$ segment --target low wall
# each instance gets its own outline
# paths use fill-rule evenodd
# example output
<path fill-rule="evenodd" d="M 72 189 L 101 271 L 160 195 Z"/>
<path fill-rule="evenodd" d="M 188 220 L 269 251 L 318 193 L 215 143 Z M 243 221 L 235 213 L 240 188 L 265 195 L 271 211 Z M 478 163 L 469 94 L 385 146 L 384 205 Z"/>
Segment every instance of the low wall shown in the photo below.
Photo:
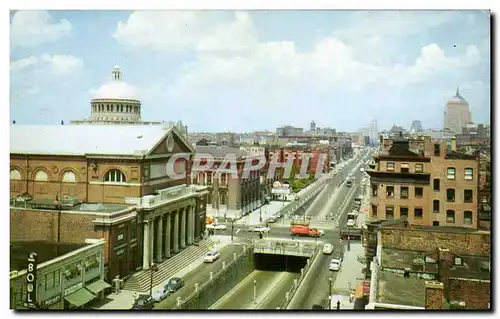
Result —
<path fill-rule="evenodd" d="M 193 288 L 193 290 L 191 294 L 183 300 L 178 299 L 178 306 L 173 309 L 181 310 L 208 309 L 216 302 L 231 290 L 254 270 L 253 246 L 248 247 L 231 261 L 226 263 L 225 269 L 221 269 L 217 272 L 212 274 L 212 278 L 207 277 L 205 281 L 199 283 L 198 289 Z"/>

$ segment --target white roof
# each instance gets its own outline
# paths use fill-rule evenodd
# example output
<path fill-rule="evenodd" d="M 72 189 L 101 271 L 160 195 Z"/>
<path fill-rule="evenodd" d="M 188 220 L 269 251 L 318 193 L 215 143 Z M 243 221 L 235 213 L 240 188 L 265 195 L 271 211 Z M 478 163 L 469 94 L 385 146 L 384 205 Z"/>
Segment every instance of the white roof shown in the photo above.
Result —
<path fill-rule="evenodd" d="M 171 131 L 172 127 L 168 127 L 161 125 L 151 125 L 147 126 L 135 125 L 25 125 L 14 124 L 10 126 L 10 153 L 33 154 L 70 155 L 101 154 L 99 155 L 141 155 L 146 154 L 162 139 Z"/>
<path fill-rule="evenodd" d="M 136 89 L 131 85 L 127 83 L 122 81 L 112 80 L 112 81 L 101 86 L 94 95 L 92 99 L 122 99 L 135 100 L 139 100 Z"/>

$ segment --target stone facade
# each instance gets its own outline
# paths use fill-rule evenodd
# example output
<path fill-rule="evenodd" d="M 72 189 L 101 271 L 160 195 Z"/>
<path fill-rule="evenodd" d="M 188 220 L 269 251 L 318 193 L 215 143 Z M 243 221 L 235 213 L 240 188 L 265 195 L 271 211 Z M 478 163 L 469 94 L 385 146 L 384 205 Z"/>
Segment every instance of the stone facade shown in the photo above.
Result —
<path fill-rule="evenodd" d="M 491 285 L 490 280 L 484 280 L 460 278 L 449 278 L 448 283 L 449 288 L 448 297 L 449 301 L 463 301 L 465 304 L 464 309 L 490 309 L 491 297 L 490 293 Z"/>
<path fill-rule="evenodd" d="M 442 309 L 443 307 L 443 292 L 444 286 L 442 283 L 438 282 L 425 282 L 425 308 L 431 310 Z"/>

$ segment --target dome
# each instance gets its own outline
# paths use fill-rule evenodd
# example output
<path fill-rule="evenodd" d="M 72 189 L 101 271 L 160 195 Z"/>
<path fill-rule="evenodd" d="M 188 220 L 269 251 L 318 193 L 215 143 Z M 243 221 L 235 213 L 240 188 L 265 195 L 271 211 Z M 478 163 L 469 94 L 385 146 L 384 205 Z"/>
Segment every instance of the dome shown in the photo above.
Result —
<path fill-rule="evenodd" d="M 110 99 L 139 100 L 137 93 L 135 88 L 122 80 L 122 73 L 118 65 L 115 65 L 112 69 L 112 77 L 111 81 L 101 86 L 93 97 L 93 99 Z"/>
<path fill-rule="evenodd" d="M 139 100 L 135 88 L 125 82 L 121 81 L 112 80 L 111 82 L 103 85 L 98 89 L 96 93 L 93 97 L 93 99 L 120 99 L 135 100 Z"/>

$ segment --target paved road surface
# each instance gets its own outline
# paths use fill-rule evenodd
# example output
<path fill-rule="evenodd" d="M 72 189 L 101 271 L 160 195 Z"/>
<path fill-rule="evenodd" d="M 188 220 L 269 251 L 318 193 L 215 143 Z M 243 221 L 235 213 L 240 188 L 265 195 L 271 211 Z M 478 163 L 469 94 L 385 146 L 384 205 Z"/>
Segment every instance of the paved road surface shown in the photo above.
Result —
<path fill-rule="evenodd" d="M 233 253 L 238 253 L 243 250 L 243 246 L 239 245 L 230 245 L 221 249 L 220 253 L 221 257 L 213 263 L 202 264 L 191 272 L 184 276 L 185 286 L 169 296 L 164 300 L 156 304 L 155 305 L 154 309 L 171 309 L 175 307 L 176 303 L 176 298 L 179 297 L 183 298 L 188 295 L 192 293 L 195 283 L 201 283 L 209 278 L 209 273 L 214 271 L 214 273 L 222 268 L 222 261 L 230 261 L 233 257 Z"/>
<path fill-rule="evenodd" d="M 331 255 L 319 255 L 320 260 L 312 269 L 317 274 L 314 278 L 314 280 L 310 280 L 301 284 L 306 285 L 305 290 L 302 291 L 303 296 L 297 296 L 297 298 L 302 298 L 301 302 L 295 305 L 293 309 L 311 309 L 314 304 L 318 304 L 324 307 L 328 306 L 329 282 L 329 278 L 332 277 L 332 287 L 338 273 L 328 270 L 330 261 L 335 256 L 343 256 L 346 243 L 341 243 L 337 240 L 333 240 L 334 248 L 334 253 Z M 341 227 L 346 224 L 347 214 L 351 209 L 353 202 L 343 211 L 339 223 Z M 355 182 L 352 187 L 357 187 L 360 183 L 362 174 L 358 171 L 354 174 Z M 331 233 L 336 234 L 336 238 L 338 239 L 339 229 L 337 229 L 328 231 Z"/>

